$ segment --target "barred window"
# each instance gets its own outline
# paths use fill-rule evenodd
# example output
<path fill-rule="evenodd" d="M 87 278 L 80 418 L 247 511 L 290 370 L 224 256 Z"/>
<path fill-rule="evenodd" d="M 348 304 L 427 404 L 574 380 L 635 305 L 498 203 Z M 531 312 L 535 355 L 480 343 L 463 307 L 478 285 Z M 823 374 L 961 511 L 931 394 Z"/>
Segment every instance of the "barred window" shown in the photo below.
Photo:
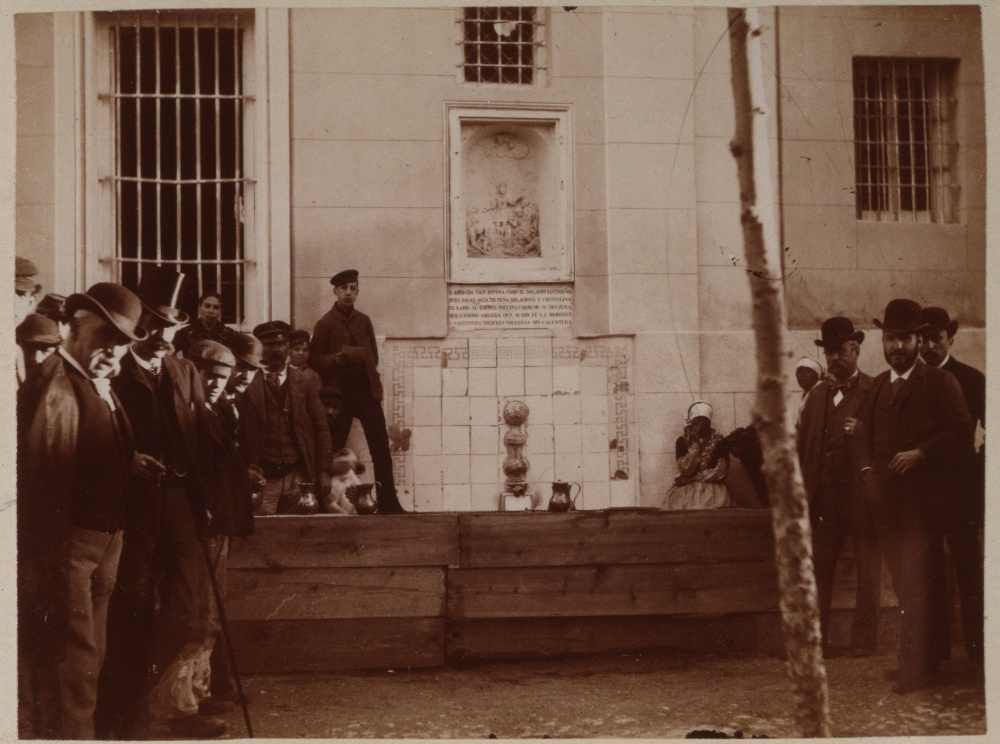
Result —
<path fill-rule="evenodd" d="M 954 82 L 957 62 L 953 60 L 855 57 L 853 67 L 857 215 L 859 219 L 879 221 L 955 222 L 958 190 L 954 175 L 956 145 L 954 141 Z"/>
<path fill-rule="evenodd" d="M 536 71 L 542 68 L 540 51 L 543 45 L 540 14 L 535 7 L 465 7 L 461 17 L 464 78 L 465 82 L 513 84 L 527 85 L 536 82 Z"/>
<path fill-rule="evenodd" d="M 170 265 L 189 276 L 184 307 L 193 312 L 197 296 L 208 290 L 219 291 L 223 299 L 223 323 L 240 323 L 244 316 L 244 187 L 249 181 L 244 170 L 244 106 L 249 97 L 244 94 L 243 78 L 246 20 L 231 12 L 208 16 L 164 13 L 132 15 L 116 14 L 109 26 L 112 54 L 112 124 L 114 131 L 114 164 L 111 176 L 114 193 L 116 249 L 113 259 L 120 282 L 134 290 L 146 265 Z"/>

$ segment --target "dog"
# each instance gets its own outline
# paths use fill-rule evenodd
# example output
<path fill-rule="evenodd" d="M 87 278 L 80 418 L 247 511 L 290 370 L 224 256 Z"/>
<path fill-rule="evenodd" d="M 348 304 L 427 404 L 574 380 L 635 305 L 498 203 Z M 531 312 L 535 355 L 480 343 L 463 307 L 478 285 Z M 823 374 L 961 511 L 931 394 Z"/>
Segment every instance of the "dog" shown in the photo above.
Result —
<path fill-rule="evenodd" d="M 362 482 L 358 476 L 365 472 L 365 467 L 354 452 L 348 448 L 343 448 L 334 453 L 332 464 L 332 475 L 330 492 L 323 500 L 322 508 L 325 513 L 334 514 L 357 514 L 353 501 L 356 499 L 356 487 Z"/>

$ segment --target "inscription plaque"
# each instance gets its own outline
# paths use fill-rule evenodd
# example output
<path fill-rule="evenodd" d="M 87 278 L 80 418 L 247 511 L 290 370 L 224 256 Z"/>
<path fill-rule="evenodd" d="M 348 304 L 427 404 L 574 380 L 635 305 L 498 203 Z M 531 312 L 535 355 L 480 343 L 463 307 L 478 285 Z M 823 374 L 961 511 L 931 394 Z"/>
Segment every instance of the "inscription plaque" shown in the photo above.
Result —
<path fill-rule="evenodd" d="M 573 285 L 524 286 L 454 285 L 449 287 L 448 313 L 450 330 L 461 331 L 492 329 L 526 329 L 564 327 L 572 327 L 573 315 Z"/>

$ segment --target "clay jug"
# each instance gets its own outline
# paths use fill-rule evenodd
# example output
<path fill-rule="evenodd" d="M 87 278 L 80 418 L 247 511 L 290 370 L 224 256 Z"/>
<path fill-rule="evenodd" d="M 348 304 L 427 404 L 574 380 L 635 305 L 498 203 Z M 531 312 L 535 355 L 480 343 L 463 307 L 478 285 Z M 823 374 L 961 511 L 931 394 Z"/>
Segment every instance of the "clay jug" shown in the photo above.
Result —
<path fill-rule="evenodd" d="M 361 483 L 356 486 L 356 499 L 354 504 L 357 514 L 362 515 L 376 514 L 378 508 L 375 487 L 382 485 L 377 482 L 375 483 Z"/>
<path fill-rule="evenodd" d="M 559 481 L 552 482 L 552 494 L 548 506 L 548 511 L 560 512 L 564 512 L 575 508 L 575 501 L 582 489 L 579 483 Z M 577 488 L 576 496 L 571 496 L 571 489 L 574 484 Z"/>

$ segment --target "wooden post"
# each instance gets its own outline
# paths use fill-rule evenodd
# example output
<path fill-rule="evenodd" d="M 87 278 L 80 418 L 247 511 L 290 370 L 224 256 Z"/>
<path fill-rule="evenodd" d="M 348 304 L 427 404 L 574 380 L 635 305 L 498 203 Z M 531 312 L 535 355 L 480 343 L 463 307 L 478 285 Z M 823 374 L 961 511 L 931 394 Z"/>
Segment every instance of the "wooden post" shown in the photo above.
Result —
<path fill-rule="evenodd" d="M 830 736 L 828 693 L 822 653 L 807 504 L 794 441 L 794 423 L 785 398 L 784 350 L 783 335 L 786 321 L 780 252 L 777 236 L 766 124 L 766 109 L 760 43 L 761 27 L 756 9 L 728 9 L 736 131 L 731 147 L 737 162 L 741 197 L 741 218 L 748 275 L 751 286 L 758 372 L 758 388 L 753 420 L 760 434 L 764 463 L 763 470 L 770 490 L 781 607 L 789 671 L 795 687 L 796 717 L 801 737 Z"/>

